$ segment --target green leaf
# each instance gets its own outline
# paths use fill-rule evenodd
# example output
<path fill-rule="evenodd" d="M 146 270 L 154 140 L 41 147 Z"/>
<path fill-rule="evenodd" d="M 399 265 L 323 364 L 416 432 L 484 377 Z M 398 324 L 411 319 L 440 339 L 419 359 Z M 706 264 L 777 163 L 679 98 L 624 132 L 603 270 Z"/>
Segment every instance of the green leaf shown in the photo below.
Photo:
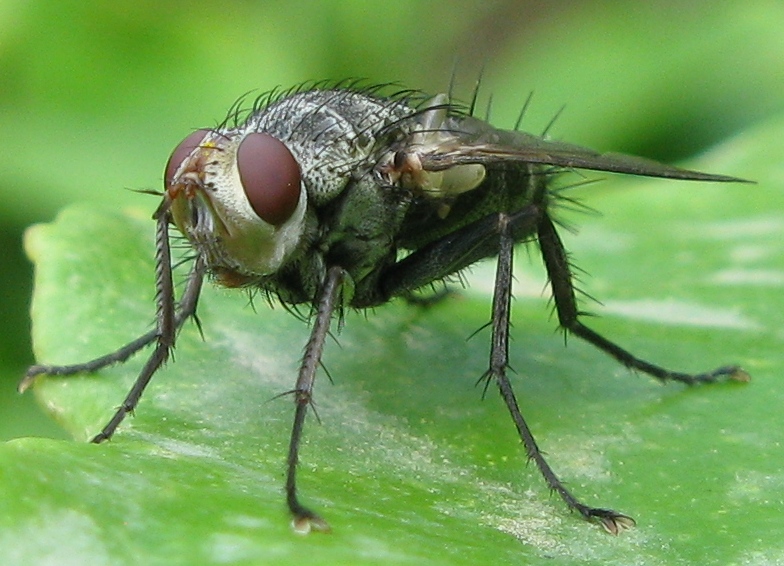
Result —
<path fill-rule="evenodd" d="M 522 123 L 525 131 L 540 132 L 563 105 L 566 109 L 550 131 L 555 138 L 607 151 L 625 151 L 673 162 L 701 152 L 727 136 L 784 109 L 781 87 L 784 68 L 783 4 L 766 0 L 703 4 L 663 2 L 639 3 L 630 11 L 626 1 L 521 4 L 517 2 L 423 2 L 408 0 L 373 5 L 333 0 L 312 3 L 309 10 L 292 10 L 289 2 L 245 2 L 236 9 L 216 10 L 214 1 L 173 2 L 162 9 L 156 1 L 127 3 L 39 0 L 35 2 L 0 1 L 0 73 L 7 88 L 0 89 L 0 130 L 13 134 L 6 158 L 0 161 L 0 249 L 4 250 L 0 283 L 3 298 L 0 315 L 0 439 L 34 431 L 44 434 L 46 422 L 33 423 L 27 399 L 14 396 L 14 386 L 25 366 L 32 362 L 28 311 L 32 274 L 19 246 L 26 225 L 49 220 L 69 202 L 85 201 L 110 207 L 135 206 L 139 195 L 127 189 L 158 188 L 168 153 L 191 130 L 221 122 L 229 106 L 244 92 L 252 97 L 277 86 L 287 88 L 307 80 L 367 77 L 370 82 L 400 81 L 401 86 L 443 93 L 455 73 L 457 97 L 470 100 L 475 80 L 482 75 L 478 112 L 489 111 L 496 125 L 512 127 L 529 92 L 536 93 Z"/>
<path fill-rule="evenodd" d="M 95 446 L 86 442 L 108 419 L 133 382 L 145 355 L 96 374 L 38 380 L 36 397 L 75 436 L 74 442 L 30 438 L 11 441 L 0 448 L 0 557 L 5 564 L 244 564 L 569 564 L 574 563 L 701 564 L 760 563 L 784 559 L 779 504 L 784 496 L 779 415 L 783 393 L 776 380 L 780 366 L 784 263 L 780 243 L 783 226 L 780 158 L 774 161 L 784 127 L 782 120 L 732 141 L 695 166 L 756 179 L 758 186 L 622 180 L 572 190 L 605 217 L 559 211 L 558 218 L 580 227 L 579 235 L 564 235 L 577 265 L 592 273 L 583 277 L 583 289 L 604 302 L 584 305 L 603 316 L 587 321 L 597 330 L 641 356 L 676 369 L 699 371 L 739 362 L 753 375 L 753 382 L 688 388 L 635 375 L 575 338 L 565 347 L 550 318 L 535 249 L 518 254 L 512 361 L 520 406 L 553 467 L 586 502 L 618 509 L 637 518 L 638 528 L 613 538 L 569 513 L 557 497 L 550 497 L 536 468 L 528 466 L 508 414 L 492 388 L 483 402 L 475 382 L 487 366 L 488 332 L 466 339 L 488 320 L 492 266 L 474 268 L 469 289 L 426 310 L 398 302 L 364 313 L 349 313 L 336 344 L 329 341 L 324 360 L 335 384 L 320 374 L 315 394 L 319 420 L 307 420 L 300 475 L 302 500 L 328 518 L 334 533 L 299 536 L 291 530 L 283 499 L 284 463 L 293 410 L 290 391 L 309 327 L 286 311 L 237 291 L 206 288 L 199 312 L 205 338 L 189 323 L 180 335 L 175 358 L 153 380 L 133 417 L 126 419 L 111 442 Z M 145 211 L 118 212 L 85 205 L 68 207 L 52 224 L 34 226 L 27 234 L 27 250 L 36 265 L 33 329 L 37 359 L 43 363 L 74 363 L 108 352 L 148 330 L 154 317 L 152 201 Z"/>

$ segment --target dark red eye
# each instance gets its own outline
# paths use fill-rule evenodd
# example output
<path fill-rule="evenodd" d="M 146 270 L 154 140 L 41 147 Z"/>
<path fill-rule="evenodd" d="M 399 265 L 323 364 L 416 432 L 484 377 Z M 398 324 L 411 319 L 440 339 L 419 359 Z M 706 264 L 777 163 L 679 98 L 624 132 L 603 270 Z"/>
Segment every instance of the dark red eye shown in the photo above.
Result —
<path fill-rule="evenodd" d="M 193 150 L 199 146 L 210 130 L 205 129 L 201 129 L 195 131 L 186 137 L 174 150 L 170 156 L 165 169 L 164 185 L 165 189 L 169 187 L 177 170 L 185 159 Z"/>
<path fill-rule="evenodd" d="M 285 145 L 279 140 L 267 134 L 261 133 L 251 133 L 245 137 L 238 148 L 237 161 L 240 178 L 246 195 L 252 208 L 261 219 L 274 226 L 281 225 L 289 219 L 296 209 L 299 201 L 301 175 L 297 161 Z"/>

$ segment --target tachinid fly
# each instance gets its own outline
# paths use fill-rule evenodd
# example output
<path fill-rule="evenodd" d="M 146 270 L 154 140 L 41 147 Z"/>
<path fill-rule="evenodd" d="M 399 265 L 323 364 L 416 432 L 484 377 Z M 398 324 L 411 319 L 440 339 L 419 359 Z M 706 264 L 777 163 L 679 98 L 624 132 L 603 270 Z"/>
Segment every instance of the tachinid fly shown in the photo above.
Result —
<path fill-rule="evenodd" d="M 326 521 L 299 501 L 296 478 L 300 442 L 330 322 L 346 308 L 375 307 L 398 297 L 413 300 L 415 290 L 446 279 L 483 258 L 498 258 L 492 306 L 490 362 L 480 380 L 498 387 L 530 459 L 536 463 L 550 489 L 558 493 L 569 507 L 615 534 L 635 523 L 628 515 L 583 504 L 562 483 L 542 455 L 520 411 L 507 374 L 513 251 L 515 243 L 537 241 L 548 277 L 560 326 L 630 367 L 663 381 L 672 380 L 693 384 L 726 378 L 744 381 L 749 377 L 740 367 L 727 366 L 705 373 L 691 374 L 672 371 L 640 359 L 582 324 L 569 260 L 550 212 L 558 197 L 552 179 L 565 170 L 584 169 L 684 180 L 729 182 L 741 179 L 686 170 L 627 155 L 605 154 L 518 131 L 497 130 L 442 94 L 430 98 L 412 90 L 384 96 L 384 88 L 313 85 L 261 96 L 248 112 L 234 107 L 223 124 L 191 133 L 176 147 L 166 165 L 163 198 L 156 212 L 156 277 L 157 327 L 115 352 L 85 363 L 65 366 L 31 366 L 19 389 L 24 390 L 41 374 L 64 375 L 92 371 L 124 360 L 149 344 L 155 348 L 122 405 L 93 442 L 109 439 L 127 414 L 135 408 L 146 385 L 169 356 L 180 328 L 195 312 L 205 275 L 224 286 L 257 289 L 287 304 L 310 306 L 312 328 L 292 394 L 295 410 L 287 463 L 286 497 L 297 531 L 330 530 Z M 175 301 L 169 238 L 172 224 L 193 247 L 193 262 L 182 297 Z"/>

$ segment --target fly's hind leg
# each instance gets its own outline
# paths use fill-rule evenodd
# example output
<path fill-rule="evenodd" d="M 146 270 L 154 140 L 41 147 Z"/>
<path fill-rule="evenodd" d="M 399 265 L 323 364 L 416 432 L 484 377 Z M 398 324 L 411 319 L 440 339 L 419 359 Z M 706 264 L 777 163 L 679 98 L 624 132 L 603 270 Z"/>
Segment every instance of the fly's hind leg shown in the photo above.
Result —
<path fill-rule="evenodd" d="M 384 279 L 387 285 L 385 290 L 388 295 L 400 295 L 438 278 L 447 276 L 485 257 L 496 255 L 498 259 L 493 301 L 491 351 L 489 368 L 480 380 L 488 384 L 495 382 L 523 443 L 529 460 L 533 460 L 551 490 L 558 493 L 568 506 L 587 519 L 597 521 L 608 531 L 615 534 L 635 524 L 630 517 L 611 510 L 591 507 L 580 502 L 564 485 L 549 465 L 539 448 L 529 427 L 521 413 L 508 374 L 508 355 L 513 253 L 515 243 L 529 240 L 536 236 L 538 226 L 546 212 L 542 205 L 530 204 L 515 212 L 491 214 L 409 255 L 390 269 Z"/>
<path fill-rule="evenodd" d="M 578 317 L 582 314 L 578 309 L 571 271 L 567 254 L 553 223 L 548 216 L 544 215 L 539 223 L 537 235 L 544 263 L 550 282 L 560 326 L 568 332 L 585 340 L 614 358 L 627 367 L 644 372 L 662 381 L 672 380 L 690 384 L 713 382 L 723 378 L 744 382 L 751 378 L 740 366 L 723 366 L 708 372 L 693 374 L 669 370 L 639 358 L 582 324 Z"/>

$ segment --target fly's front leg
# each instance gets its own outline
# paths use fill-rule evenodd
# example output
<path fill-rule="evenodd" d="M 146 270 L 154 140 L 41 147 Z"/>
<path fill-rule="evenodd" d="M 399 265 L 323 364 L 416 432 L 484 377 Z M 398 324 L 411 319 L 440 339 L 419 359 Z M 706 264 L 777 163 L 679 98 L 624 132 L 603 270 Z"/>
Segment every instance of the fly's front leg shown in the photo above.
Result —
<path fill-rule="evenodd" d="M 339 297 L 345 275 L 343 268 L 333 267 L 328 270 L 321 292 L 314 323 L 309 340 L 306 346 L 293 394 L 296 407 L 288 454 L 286 488 L 287 504 L 293 516 L 293 524 L 296 532 L 307 533 L 313 530 L 329 532 L 330 528 L 327 522 L 314 512 L 300 503 L 297 493 L 296 475 L 299 458 L 299 451 L 307 409 L 312 404 L 313 390 L 316 372 L 319 367 L 325 340 L 328 334 L 332 315 L 339 306 Z"/>
<path fill-rule="evenodd" d="M 198 256 L 189 275 L 186 287 L 179 305 L 175 306 L 168 231 L 170 220 L 169 209 L 170 201 L 166 198 L 154 216 L 157 222 L 156 237 L 156 290 L 157 320 L 156 329 L 145 334 L 114 352 L 85 363 L 62 366 L 48 366 L 40 365 L 31 367 L 19 386 L 21 392 L 30 386 L 38 375 L 69 375 L 97 370 L 128 359 L 132 355 L 149 344 L 156 342 L 156 346 L 121 405 L 107 424 L 92 440 L 95 444 L 109 439 L 128 413 L 133 411 L 150 379 L 167 359 L 174 344 L 177 332 L 188 318 L 194 317 L 206 270 L 206 264 L 203 256 Z"/>
<path fill-rule="evenodd" d="M 552 289 L 556 309 L 561 327 L 567 331 L 587 341 L 608 354 L 626 366 L 646 373 L 663 381 L 673 380 L 691 384 L 715 381 L 724 377 L 734 380 L 744 382 L 750 379 L 749 375 L 739 366 L 723 366 L 709 372 L 692 374 L 668 370 L 639 358 L 582 324 L 579 319 L 581 313 L 578 308 L 567 254 L 553 223 L 548 216 L 544 214 L 538 227 L 538 238 L 542 255 Z"/>
<path fill-rule="evenodd" d="M 171 263 L 171 255 L 168 232 L 170 221 L 169 207 L 172 201 L 166 197 L 154 216 L 157 222 L 156 239 L 156 310 L 157 330 L 155 347 L 123 402 L 110 420 L 98 434 L 92 439 L 92 443 L 99 443 L 109 439 L 128 413 L 134 410 L 144 390 L 152 377 L 168 358 L 175 342 L 177 325 Z"/>
<path fill-rule="evenodd" d="M 612 510 L 590 507 L 582 503 L 568 490 L 549 465 L 540 450 L 530 429 L 521 413 L 510 381 L 507 375 L 508 363 L 508 353 L 514 240 L 510 233 L 510 218 L 508 214 L 500 213 L 497 222 L 497 233 L 500 241 L 493 299 L 491 352 L 489 370 L 480 378 L 488 385 L 491 380 L 495 381 L 524 445 L 529 460 L 533 460 L 551 490 L 557 492 L 569 507 L 579 512 L 585 519 L 598 521 L 610 534 L 616 534 L 635 524 L 632 518 Z"/>
<path fill-rule="evenodd" d="M 155 328 L 113 352 L 86 362 L 66 365 L 34 365 L 29 368 L 18 386 L 18 391 L 22 393 L 32 386 L 38 375 L 57 376 L 68 376 L 83 373 L 91 373 L 110 366 L 127 361 L 130 357 L 157 339 L 159 330 Z M 195 316 L 198 300 L 201 290 L 206 270 L 204 259 L 200 255 L 196 260 L 188 276 L 184 292 L 176 310 L 175 319 L 176 331 L 179 331 L 188 319 Z"/>
<path fill-rule="evenodd" d="M 192 271 L 181 308 L 173 319 L 173 324 L 160 324 L 156 334 L 156 347 L 144 366 L 123 402 L 107 425 L 92 439 L 92 443 L 99 443 L 109 439 L 128 413 L 133 412 L 144 390 L 153 376 L 167 360 L 174 345 L 177 332 L 187 318 L 195 315 L 195 310 L 206 269 L 201 257 L 199 257 Z M 173 297 L 166 293 L 159 296 L 159 304 L 168 301 L 173 302 Z M 168 273 L 170 278 L 171 273 L 169 268 Z M 162 314 L 159 314 L 159 322 Z"/>

